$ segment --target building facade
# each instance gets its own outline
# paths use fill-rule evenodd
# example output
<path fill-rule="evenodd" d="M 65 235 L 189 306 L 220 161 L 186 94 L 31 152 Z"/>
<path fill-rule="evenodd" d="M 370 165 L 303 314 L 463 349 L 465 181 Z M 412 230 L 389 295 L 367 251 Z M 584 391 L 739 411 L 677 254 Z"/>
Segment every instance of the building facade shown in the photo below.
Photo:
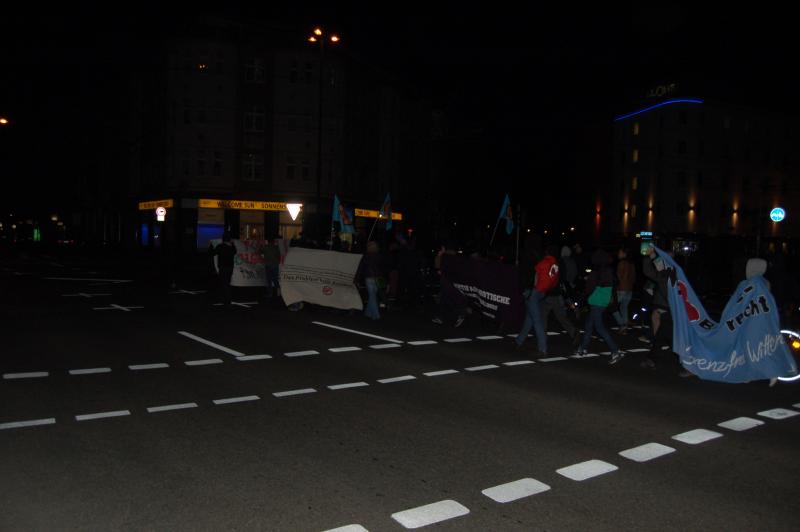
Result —
<path fill-rule="evenodd" d="M 681 97 L 675 94 L 673 85 L 652 92 L 651 97 L 634 106 L 632 111 L 615 118 L 613 124 L 613 171 L 609 187 L 597 196 L 596 217 L 611 232 L 629 237 L 642 231 L 665 235 L 734 236 L 769 240 L 771 246 L 786 246 L 788 241 L 800 237 L 800 167 L 798 158 L 800 139 L 795 121 L 785 115 L 694 97 Z M 772 222 L 769 213 L 778 206 L 788 213 L 782 222 Z"/>

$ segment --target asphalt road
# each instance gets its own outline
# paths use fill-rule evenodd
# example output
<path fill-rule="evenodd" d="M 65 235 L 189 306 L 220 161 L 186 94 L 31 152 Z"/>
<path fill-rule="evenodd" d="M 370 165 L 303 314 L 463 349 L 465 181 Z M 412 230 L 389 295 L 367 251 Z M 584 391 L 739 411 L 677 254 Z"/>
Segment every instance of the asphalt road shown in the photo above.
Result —
<path fill-rule="evenodd" d="M 0 263 L 0 315 L 3 342 L 0 366 L 0 530 L 241 530 L 245 531 L 400 530 L 415 526 L 441 530 L 797 530 L 800 420 L 800 385 L 728 385 L 678 377 L 672 354 L 661 352 L 656 371 L 639 368 L 640 353 L 631 353 L 615 367 L 603 355 L 574 359 L 565 334 L 549 336 L 551 359 L 533 359 L 534 342 L 521 351 L 490 325 L 468 320 L 461 328 L 434 325 L 425 312 L 391 311 L 376 323 L 357 315 L 312 307 L 290 313 L 278 302 L 267 303 L 251 292 L 241 291 L 234 298 L 246 306 L 215 307 L 195 282 L 170 289 L 128 276 L 111 266 L 103 269 L 40 260 Z M 631 334 L 620 339 L 626 349 L 644 348 Z M 595 340 L 589 352 L 603 354 L 606 346 Z"/>

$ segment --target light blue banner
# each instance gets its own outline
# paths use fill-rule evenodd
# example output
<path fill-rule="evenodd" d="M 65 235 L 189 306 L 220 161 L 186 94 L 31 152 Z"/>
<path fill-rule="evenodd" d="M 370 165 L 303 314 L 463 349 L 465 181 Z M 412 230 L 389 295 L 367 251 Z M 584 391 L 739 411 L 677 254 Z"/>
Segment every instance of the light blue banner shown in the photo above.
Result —
<path fill-rule="evenodd" d="M 666 268 L 661 274 L 667 276 L 666 283 L 673 324 L 673 350 L 677 353 L 684 368 L 703 379 L 733 383 L 739 383 L 797 375 L 797 365 L 780 331 L 779 312 L 766 280 L 760 275 L 741 282 L 736 289 L 723 311 L 719 323 L 711 319 L 708 315 L 681 268 L 668 254 L 656 248 L 659 259 L 663 260 Z"/>

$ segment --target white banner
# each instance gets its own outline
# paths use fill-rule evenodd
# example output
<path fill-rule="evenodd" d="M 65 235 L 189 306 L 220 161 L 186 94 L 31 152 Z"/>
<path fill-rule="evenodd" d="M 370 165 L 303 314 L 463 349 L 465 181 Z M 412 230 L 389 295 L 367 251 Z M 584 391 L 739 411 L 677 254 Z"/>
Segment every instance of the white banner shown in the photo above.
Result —
<path fill-rule="evenodd" d="M 289 248 L 280 272 L 281 294 L 287 306 L 300 301 L 341 309 L 363 309 L 363 301 L 353 281 L 363 255 L 303 248 Z"/>
<path fill-rule="evenodd" d="M 237 250 L 234 259 L 234 268 L 231 280 L 231 286 L 239 287 L 266 286 L 265 262 L 262 251 L 267 244 L 267 240 L 243 240 L 233 239 L 232 242 Z M 281 253 L 282 262 L 286 253 L 288 242 L 278 238 L 277 244 Z M 214 247 L 221 242 L 221 239 L 215 239 L 210 241 Z M 218 272 L 218 257 L 214 256 L 214 267 Z"/>

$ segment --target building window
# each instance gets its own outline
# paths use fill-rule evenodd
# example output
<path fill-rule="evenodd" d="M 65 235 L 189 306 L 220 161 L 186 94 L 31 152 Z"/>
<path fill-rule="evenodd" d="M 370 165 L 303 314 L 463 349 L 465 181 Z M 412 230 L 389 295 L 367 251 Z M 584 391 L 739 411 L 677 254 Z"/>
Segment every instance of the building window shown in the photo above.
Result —
<path fill-rule="evenodd" d="M 220 152 L 214 152 L 213 172 L 213 176 L 217 177 L 221 176 L 222 157 Z"/>
<path fill-rule="evenodd" d="M 633 191 L 636 191 L 638 188 L 638 178 L 639 177 L 635 176 L 633 177 L 632 178 L 632 182 L 631 187 Z"/>
<path fill-rule="evenodd" d="M 246 154 L 243 163 L 243 172 L 242 179 L 245 181 L 262 181 L 264 174 L 264 159 L 262 155 L 254 154 Z"/>
<path fill-rule="evenodd" d="M 310 172 L 309 161 L 307 160 L 302 160 L 301 169 L 302 180 L 307 181 L 310 179 Z"/>
<path fill-rule="evenodd" d="M 677 152 L 680 154 L 685 154 L 686 152 L 686 142 L 682 140 L 678 142 Z"/>
<path fill-rule="evenodd" d="M 286 172 L 286 180 L 295 180 L 296 166 L 295 159 L 292 157 L 287 157 Z"/>
<path fill-rule="evenodd" d="M 635 164 L 636 163 L 639 161 L 639 150 L 637 149 L 633 149 L 632 156 L 632 160 Z"/>
<path fill-rule="evenodd" d="M 264 66 L 263 61 L 259 58 L 250 58 L 245 64 L 245 81 L 251 83 L 264 83 Z"/>
<path fill-rule="evenodd" d="M 249 111 L 245 112 L 244 119 L 244 130 L 250 132 L 264 132 L 264 120 L 265 122 L 264 106 L 257 105 L 252 107 Z"/>
<path fill-rule="evenodd" d="M 639 134 L 640 127 L 638 122 L 634 122 L 633 127 L 633 134 L 634 136 L 638 136 Z"/>

